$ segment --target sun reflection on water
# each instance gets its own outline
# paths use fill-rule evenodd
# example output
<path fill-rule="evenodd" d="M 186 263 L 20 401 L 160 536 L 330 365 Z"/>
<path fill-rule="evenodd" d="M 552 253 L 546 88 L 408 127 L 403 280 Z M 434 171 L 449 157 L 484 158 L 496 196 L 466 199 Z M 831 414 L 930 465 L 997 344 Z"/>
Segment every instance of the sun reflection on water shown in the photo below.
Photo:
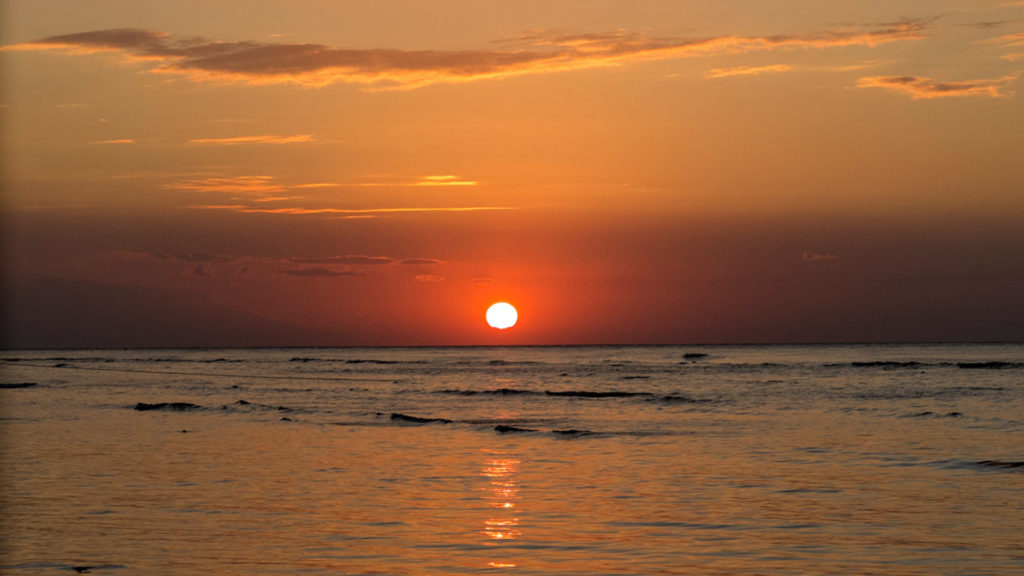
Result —
<path fill-rule="evenodd" d="M 519 459 L 497 454 L 490 454 L 485 461 L 481 474 L 488 482 L 485 497 L 490 507 L 494 508 L 495 512 L 483 521 L 482 533 L 486 538 L 485 543 L 492 545 L 504 541 L 513 540 L 521 536 L 520 521 L 516 511 L 520 496 L 516 478 L 521 463 Z M 512 562 L 495 560 L 488 563 L 488 566 L 498 568 L 512 568 L 517 566 Z"/>

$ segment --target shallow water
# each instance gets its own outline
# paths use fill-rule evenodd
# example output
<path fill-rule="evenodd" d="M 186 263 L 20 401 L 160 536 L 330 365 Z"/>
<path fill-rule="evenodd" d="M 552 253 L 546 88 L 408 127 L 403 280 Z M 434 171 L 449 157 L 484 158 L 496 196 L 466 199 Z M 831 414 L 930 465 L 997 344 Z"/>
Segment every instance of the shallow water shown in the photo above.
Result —
<path fill-rule="evenodd" d="M 0 394 L 2 446 L 2 574 L 72 573 L 74 567 L 115 574 L 1023 574 L 1024 559 L 1024 346 L 1020 345 L 813 346 L 41 351 L 3 351 Z"/>

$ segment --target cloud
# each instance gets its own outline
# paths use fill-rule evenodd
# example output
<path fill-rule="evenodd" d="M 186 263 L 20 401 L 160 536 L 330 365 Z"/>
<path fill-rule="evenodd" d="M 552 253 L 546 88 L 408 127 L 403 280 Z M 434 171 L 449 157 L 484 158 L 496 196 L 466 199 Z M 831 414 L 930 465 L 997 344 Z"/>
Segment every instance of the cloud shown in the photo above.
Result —
<path fill-rule="evenodd" d="M 444 264 L 445 262 L 441 260 L 430 258 L 410 258 L 408 259 L 403 259 L 400 263 L 404 265 L 422 266 L 429 265 L 435 265 Z"/>
<path fill-rule="evenodd" d="M 838 28 L 803 34 L 763 36 L 723 36 L 699 38 L 653 37 L 627 32 L 579 34 L 569 35 L 540 30 L 517 38 L 518 48 L 446 51 L 442 50 L 354 49 L 307 43 L 226 42 L 195 38 L 175 39 L 163 32 L 130 28 L 92 31 L 44 38 L 24 44 L 5 46 L 5 50 L 59 50 L 73 54 L 113 52 L 150 65 L 151 72 L 184 76 L 197 81 L 213 80 L 251 84 L 291 84 L 314 87 L 338 83 L 352 83 L 379 89 L 394 88 L 410 89 L 441 83 L 471 82 L 477 80 L 620 65 L 632 61 L 646 61 L 784 49 L 859 46 L 872 47 L 892 42 L 922 39 L 927 25 L 922 20 L 907 20 L 865 28 Z"/>
<path fill-rule="evenodd" d="M 261 195 L 271 193 L 279 193 L 285 191 L 284 187 L 273 182 L 274 178 L 270 176 L 253 175 L 255 176 L 222 177 L 213 177 L 184 180 L 164 187 L 170 189 L 203 192 L 215 192 L 250 195 Z"/>
<path fill-rule="evenodd" d="M 314 268 L 306 268 L 283 270 L 282 274 L 299 277 L 316 278 L 340 277 L 349 276 L 365 276 L 364 272 L 349 270 L 338 271 L 329 269 L 322 267 L 316 267 Z"/>
<path fill-rule="evenodd" d="M 416 275 L 415 280 L 419 282 L 430 283 L 440 283 L 445 281 L 445 278 L 441 276 L 432 274 Z"/>
<path fill-rule="evenodd" d="M 246 136 L 238 137 L 214 138 L 202 138 L 190 140 L 186 143 L 194 145 L 232 145 L 255 144 L 278 144 L 307 143 L 313 141 L 313 137 L 308 134 L 301 134 L 292 136 L 270 135 Z"/>
<path fill-rule="evenodd" d="M 802 254 L 802 260 L 807 261 L 828 261 L 835 260 L 839 258 L 839 256 L 833 254 L 813 252 L 814 251 L 804 251 Z"/>
<path fill-rule="evenodd" d="M 307 189 L 330 188 L 335 188 L 343 186 L 339 183 L 327 182 L 315 182 L 313 183 L 309 183 L 296 185 L 292 188 L 301 189 Z"/>
<path fill-rule="evenodd" d="M 478 184 L 476 181 L 462 180 L 453 175 L 438 175 L 434 176 L 425 176 L 413 184 L 415 186 L 436 186 L 440 187 L 453 186 L 475 186 Z"/>
<path fill-rule="evenodd" d="M 235 262 L 235 258 L 213 254 L 205 252 L 193 252 L 191 253 L 184 253 L 176 254 L 175 257 L 178 261 L 193 263 L 228 263 Z M 158 257 L 164 256 L 166 255 L 158 255 Z"/>
<path fill-rule="evenodd" d="M 192 178 L 165 185 L 165 189 L 211 194 L 229 195 L 231 202 L 198 202 L 185 207 L 189 209 L 229 211 L 250 214 L 307 215 L 325 215 L 343 218 L 369 218 L 406 213 L 414 214 L 517 210 L 517 207 L 507 206 L 388 207 L 372 208 L 345 208 L 330 206 L 313 207 L 298 205 L 298 201 L 308 201 L 305 196 L 289 193 L 296 190 L 341 187 L 350 186 L 346 184 L 317 182 L 305 184 L 278 184 L 273 176 L 262 175 Z M 426 181 L 444 182 L 448 185 L 476 185 L 476 183 L 459 180 L 454 175 L 426 177 L 435 179 Z"/>
<path fill-rule="evenodd" d="M 926 99 L 973 96 L 985 96 L 993 98 L 1004 97 L 1008 95 L 1002 93 L 1002 89 L 1015 80 L 1018 76 L 1005 76 L 1001 78 L 943 82 L 935 82 L 931 78 L 916 76 L 878 76 L 862 78 L 858 81 L 857 87 L 874 87 L 883 88 L 893 92 L 909 95 L 914 99 Z"/>
<path fill-rule="evenodd" d="M 190 264 L 224 264 L 236 262 L 237 258 L 204 251 L 176 253 L 172 255 L 164 252 L 151 252 L 120 249 L 107 252 L 97 255 L 102 259 L 121 262 L 157 261 L 164 262 L 180 262 Z"/>
<path fill-rule="evenodd" d="M 750 67 L 739 67 L 724 69 L 714 69 L 705 73 L 705 77 L 710 78 L 720 78 L 736 76 L 756 75 L 766 73 L 791 71 L 791 67 L 787 65 L 768 65 L 770 66 Z"/>
<path fill-rule="evenodd" d="M 207 205 L 192 205 L 188 208 L 203 210 L 224 210 L 242 213 L 293 215 L 336 215 L 346 217 L 374 217 L 393 214 L 418 214 L 460 212 L 495 211 L 502 211 L 517 210 L 517 207 L 493 206 L 424 207 L 369 208 L 365 209 L 285 207 L 279 208 L 259 208 L 242 205 L 226 205 L 211 204 Z"/>
<path fill-rule="evenodd" d="M 133 144 L 136 142 L 132 139 L 112 139 L 110 140 L 103 140 L 90 142 L 90 144 L 106 145 L 109 144 Z"/>
<path fill-rule="evenodd" d="M 384 179 L 375 181 L 353 182 L 342 184 L 337 184 L 337 186 L 357 187 L 365 187 L 369 188 L 380 187 L 443 187 L 448 186 L 465 187 L 478 186 L 479 182 L 471 180 L 466 180 L 454 175 L 427 175 L 413 181 L 406 180 Z"/>
<path fill-rule="evenodd" d="M 987 41 L 990 43 L 999 44 L 1008 48 L 1017 48 L 1024 47 L 1024 32 L 1000 36 Z M 1001 56 L 1001 59 L 1012 62 L 1019 60 L 1024 58 L 1024 53 L 1016 52 L 1012 52 Z M 1024 6 L 1024 2 L 1020 5 Z"/>
<path fill-rule="evenodd" d="M 290 262 L 305 264 L 335 264 L 361 266 L 369 266 L 386 265 L 394 263 L 394 259 L 387 257 L 370 256 L 360 255 L 345 255 L 322 258 L 314 258 L 294 257 L 289 259 Z"/>

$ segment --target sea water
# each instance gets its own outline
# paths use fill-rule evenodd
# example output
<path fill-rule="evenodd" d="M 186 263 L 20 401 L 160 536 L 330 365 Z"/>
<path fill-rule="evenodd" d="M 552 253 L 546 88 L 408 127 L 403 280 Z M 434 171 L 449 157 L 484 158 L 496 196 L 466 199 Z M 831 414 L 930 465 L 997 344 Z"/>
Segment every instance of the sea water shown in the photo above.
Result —
<path fill-rule="evenodd" d="M 1024 345 L 879 345 L 863 346 L 576 347 L 7 351 L 0 354 L 0 547 L 0 574 L 395 574 L 781 574 L 1024 575 Z"/>

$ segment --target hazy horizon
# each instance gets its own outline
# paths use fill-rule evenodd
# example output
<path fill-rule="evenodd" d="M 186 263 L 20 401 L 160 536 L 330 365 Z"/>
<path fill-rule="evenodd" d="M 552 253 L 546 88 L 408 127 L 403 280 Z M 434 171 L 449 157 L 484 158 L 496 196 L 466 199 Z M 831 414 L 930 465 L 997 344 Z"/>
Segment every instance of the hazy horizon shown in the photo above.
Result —
<path fill-rule="evenodd" d="M 858 2 L 577 2 L 321 2 L 76 2 L 3 3 L 0 36 L 2 154 L 0 344 L 5 348 L 670 344 L 678 343 L 1021 342 L 1024 335 L 1024 112 L 1020 101 L 1024 58 L 1024 3 L 1019 0 Z M 483 311 L 496 300 L 516 305 L 520 323 L 504 332 L 487 327 Z"/>

